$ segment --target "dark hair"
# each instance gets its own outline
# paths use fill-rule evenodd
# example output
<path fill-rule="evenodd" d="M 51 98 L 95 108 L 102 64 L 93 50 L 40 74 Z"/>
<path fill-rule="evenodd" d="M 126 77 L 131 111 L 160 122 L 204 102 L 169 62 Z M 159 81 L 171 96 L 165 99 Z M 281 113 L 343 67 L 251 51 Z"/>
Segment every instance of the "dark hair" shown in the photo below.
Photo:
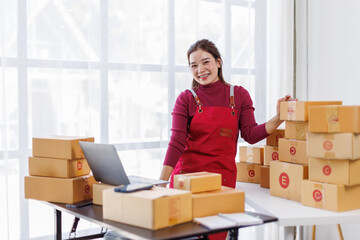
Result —
<path fill-rule="evenodd" d="M 190 54 L 200 49 L 205 51 L 209 53 L 214 57 L 216 61 L 219 59 L 220 59 L 220 67 L 218 70 L 218 74 L 219 80 L 225 83 L 226 83 L 223 77 L 222 68 L 223 61 L 222 60 L 221 55 L 214 43 L 207 39 L 201 39 L 203 40 L 198 40 L 198 41 L 191 45 L 187 52 L 188 64 L 190 64 Z M 192 84 L 192 88 L 197 89 L 199 85 L 199 83 L 194 79 L 193 78 Z"/>

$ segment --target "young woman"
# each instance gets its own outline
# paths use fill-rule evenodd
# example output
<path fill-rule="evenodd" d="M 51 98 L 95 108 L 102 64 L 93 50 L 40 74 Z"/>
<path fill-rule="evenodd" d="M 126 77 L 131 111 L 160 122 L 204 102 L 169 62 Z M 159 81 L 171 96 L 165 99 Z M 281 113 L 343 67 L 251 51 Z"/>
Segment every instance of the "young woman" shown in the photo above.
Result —
<path fill-rule="evenodd" d="M 277 114 L 268 122 L 258 125 L 255 120 L 253 103 L 247 90 L 240 86 L 232 86 L 225 82 L 222 72 L 222 59 L 217 47 L 210 40 L 204 39 L 196 42 L 189 49 L 187 54 L 190 70 L 193 76 L 192 89 L 184 91 L 178 96 L 173 110 L 172 133 L 160 178 L 167 181 L 170 177 L 170 187 L 173 187 L 173 176 L 177 174 L 204 171 L 219 173 L 222 175 L 222 185 L 235 188 L 236 182 L 236 167 L 235 160 L 239 130 L 243 139 L 249 143 L 253 144 L 265 138 L 275 130 L 282 122 L 279 117 L 279 102 L 293 100 L 289 95 L 278 100 L 277 107 Z"/>

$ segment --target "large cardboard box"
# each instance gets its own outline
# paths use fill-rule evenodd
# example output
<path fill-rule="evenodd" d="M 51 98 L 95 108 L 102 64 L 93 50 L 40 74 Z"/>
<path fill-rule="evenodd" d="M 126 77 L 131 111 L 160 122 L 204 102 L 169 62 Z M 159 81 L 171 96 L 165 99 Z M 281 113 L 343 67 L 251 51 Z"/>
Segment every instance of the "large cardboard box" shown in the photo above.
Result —
<path fill-rule="evenodd" d="M 323 105 L 342 105 L 342 101 L 287 101 L 285 102 L 281 102 L 280 105 L 280 118 L 281 120 L 294 121 L 308 121 L 309 117 L 309 108 L 310 106 Z"/>
<path fill-rule="evenodd" d="M 190 221 L 192 220 L 192 203 L 191 192 L 182 190 L 159 187 L 154 187 L 150 190 L 146 190 L 129 193 L 122 193 L 116 192 L 112 189 L 103 190 L 103 218 L 123 223 L 154 230 Z"/>
<path fill-rule="evenodd" d="M 360 159 L 360 134 L 344 133 L 308 133 L 307 148 L 308 156 L 311 157 L 331 159 Z"/>
<path fill-rule="evenodd" d="M 285 124 L 285 138 L 290 139 L 302 140 L 306 140 L 306 134 L 308 131 L 308 122 L 298 121 L 286 121 Z"/>
<path fill-rule="evenodd" d="M 262 165 L 250 163 L 246 163 L 238 162 L 236 163 L 237 169 L 237 180 L 235 180 L 241 182 L 258 183 L 259 185 L 260 181 L 260 168 Z"/>
<path fill-rule="evenodd" d="M 88 175 L 90 172 L 90 168 L 85 158 L 69 160 L 65 159 L 48 158 L 38 157 L 29 157 L 29 174 L 32 176 L 41 176 L 54 177 L 67 178 L 71 178 L 84 175 Z"/>
<path fill-rule="evenodd" d="M 33 138 L 33 156 L 38 157 L 58 158 L 67 159 L 77 159 L 85 157 L 80 146 L 78 142 L 80 141 L 95 142 L 93 137 L 87 138 L 89 137 L 81 137 L 59 136 L 54 136 L 49 138 Z"/>
<path fill-rule="evenodd" d="M 309 132 L 341 132 L 360 133 L 360 106 L 317 106 L 315 107 L 310 107 L 309 114 Z"/>
<path fill-rule="evenodd" d="M 248 163 L 263 164 L 264 160 L 264 146 L 259 146 L 240 146 L 239 149 L 239 161 L 244 163 Z"/>
<path fill-rule="evenodd" d="M 270 164 L 270 193 L 271 195 L 300 202 L 301 200 L 301 183 L 303 179 L 308 179 L 308 166 L 304 165 L 283 162 L 277 161 L 272 161 Z"/>
<path fill-rule="evenodd" d="M 304 180 L 302 183 L 302 204 L 307 206 L 329 210 L 339 212 L 352 210 L 356 209 L 360 209 L 360 201 L 357 200 L 360 199 L 360 185 L 348 186 L 332 184 L 314 182 L 309 180 Z"/>
<path fill-rule="evenodd" d="M 306 141 L 302 140 L 295 140 L 283 138 L 279 140 L 279 160 L 282 161 L 296 163 L 301 164 L 308 165 L 308 161 L 306 145 Z"/>
<path fill-rule="evenodd" d="M 270 166 L 270 161 L 279 160 L 279 148 L 275 146 L 271 146 L 265 145 L 264 152 L 264 165 Z"/>
<path fill-rule="evenodd" d="M 244 212 L 245 206 L 245 193 L 239 190 L 227 187 L 222 186 L 220 190 L 206 192 L 194 194 L 192 196 L 192 206 L 193 210 L 192 211 L 193 218 L 198 217 L 203 217 L 207 216 L 216 215 L 219 213 L 227 213 Z"/>
<path fill-rule="evenodd" d="M 360 160 L 336 159 L 309 158 L 309 180 L 319 182 L 323 182 L 335 184 L 341 184 L 349 186 L 360 184 Z"/>
<path fill-rule="evenodd" d="M 47 177 L 29 176 L 25 176 L 25 199 L 33 199 L 47 201 L 52 202 L 65 203 L 69 204 L 81 201 L 86 200 L 92 199 L 92 187 L 95 182 L 94 177 L 89 175 L 85 176 L 73 178 L 57 178 Z"/>
<path fill-rule="evenodd" d="M 97 183 L 97 182 L 93 184 L 93 204 L 98 205 L 103 205 L 103 190 L 108 189 L 114 189 L 115 186 L 113 185 L 102 183 Z"/>
<path fill-rule="evenodd" d="M 222 179 L 221 174 L 216 173 L 204 172 L 197 172 L 193 173 L 181 174 L 174 175 L 174 188 L 176 189 L 187 190 L 192 192 L 193 193 L 217 190 L 221 188 Z"/>
<path fill-rule="evenodd" d="M 261 166 L 260 171 L 260 187 L 265 188 L 270 188 L 270 166 Z"/>
<path fill-rule="evenodd" d="M 275 131 L 269 135 L 266 139 L 266 145 L 273 146 L 278 146 L 278 139 L 286 137 L 285 136 L 285 129 L 275 129 L 277 130 L 273 130 Z"/>

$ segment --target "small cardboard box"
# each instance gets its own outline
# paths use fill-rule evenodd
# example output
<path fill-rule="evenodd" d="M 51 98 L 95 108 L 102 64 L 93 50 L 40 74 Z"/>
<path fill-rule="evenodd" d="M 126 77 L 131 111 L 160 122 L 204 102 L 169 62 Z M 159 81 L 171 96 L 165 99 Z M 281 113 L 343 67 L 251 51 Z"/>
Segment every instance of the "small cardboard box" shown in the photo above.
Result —
<path fill-rule="evenodd" d="M 49 138 L 33 138 L 33 156 L 38 157 L 58 158 L 65 159 L 74 159 L 85 158 L 82 150 L 78 142 L 81 141 L 94 142 L 94 137 L 87 138 L 81 137 L 59 136 L 54 136 Z"/>
<path fill-rule="evenodd" d="M 306 145 L 306 141 L 302 140 L 293 140 L 283 138 L 279 140 L 279 159 L 280 161 L 296 163 L 301 164 L 308 165 L 308 161 Z"/>
<path fill-rule="evenodd" d="M 192 192 L 193 193 L 217 190 L 221 188 L 222 179 L 221 174 L 216 173 L 204 172 L 197 172 L 193 173 L 181 174 L 174 175 L 174 188 L 176 189 L 187 190 Z"/>
<path fill-rule="evenodd" d="M 339 212 L 347 211 L 356 209 L 360 209 L 360 201 L 357 200 L 360 199 L 360 185 L 348 186 L 332 184 L 314 182 L 309 180 L 304 180 L 302 183 L 302 199 L 301 203 L 307 206 L 329 210 Z"/>
<path fill-rule="evenodd" d="M 356 133 L 360 133 L 360 106 L 318 106 L 314 107 L 310 107 L 309 112 L 309 132 L 341 132 Z"/>
<path fill-rule="evenodd" d="M 270 193 L 271 195 L 300 202 L 301 200 L 301 183 L 303 179 L 308 179 L 308 166 L 297 164 L 283 162 L 277 161 L 272 161 L 270 164 Z"/>
<path fill-rule="evenodd" d="M 29 174 L 32 176 L 41 176 L 54 177 L 67 178 L 71 178 L 84 175 L 88 175 L 90 172 L 90 168 L 85 158 L 69 160 L 65 159 L 48 158 L 38 157 L 29 157 Z"/>
<path fill-rule="evenodd" d="M 360 160 L 335 159 L 327 159 L 313 158 L 309 158 L 309 180 L 319 182 L 324 182 L 334 184 L 341 184 L 349 186 L 360 184 Z"/>
<path fill-rule="evenodd" d="M 276 130 L 266 138 L 266 145 L 273 146 L 278 146 L 278 139 L 286 137 L 285 136 L 285 129 L 276 129 Z"/>
<path fill-rule="evenodd" d="M 154 230 L 171 226 L 181 223 L 187 222 L 192 220 L 192 203 L 191 192 L 182 190 L 159 187 L 154 187 L 150 190 L 146 190 L 129 193 L 122 193 L 116 192 L 112 189 L 107 189 L 103 191 L 103 218 L 127 224 Z"/>
<path fill-rule="evenodd" d="M 308 133 L 307 142 L 307 148 L 308 156 L 311 157 L 331 159 L 360 159 L 360 134 L 346 133 Z"/>
<path fill-rule="evenodd" d="M 342 101 L 288 101 L 284 102 L 280 102 L 280 118 L 281 120 L 294 121 L 308 121 L 309 111 L 308 113 L 309 109 L 310 106 L 323 105 L 342 105 Z"/>
<path fill-rule="evenodd" d="M 33 199 L 54 202 L 71 204 L 80 201 L 92 199 L 92 186 L 95 182 L 94 177 L 89 175 L 85 176 L 73 178 L 57 178 L 47 177 L 29 176 L 25 176 L 25 199 Z"/>
<path fill-rule="evenodd" d="M 286 121 L 285 124 L 285 138 L 289 139 L 302 140 L 306 140 L 306 134 L 308 131 L 308 122 L 296 121 Z"/>
<path fill-rule="evenodd" d="M 241 182 L 258 183 L 259 185 L 260 181 L 260 168 L 262 165 L 250 163 L 246 163 L 238 162 L 236 163 L 237 169 L 237 180 L 235 180 Z"/>
<path fill-rule="evenodd" d="M 279 148 L 275 146 L 270 146 L 266 145 L 264 149 L 264 165 L 265 165 L 269 166 L 271 161 L 279 160 Z"/>
<path fill-rule="evenodd" d="M 206 192 L 194 194 L 192 196 L 192 208 L 193 208 L 192 212 L 193 218 L 198 217 L 203 217 L 207 216 L 216 215 L 219 213 L 227 213 L 244 212 L 245 206 L 245 193 L 239 190 L 227 187 L 222 186 L 220 190 Z"/>
<path fill-rule="evenodd" d="M 248 163 L 263 164 L 264 160 L 264 146 L 259 146 L 240 146 L 239 149 L 239 161 L 244 163 Z"/>
<path fill-rule="evenodd" d="M 260 187 L 265 188 L 270 188 L 270 166 L 261 166 L 260 171 Z"/>
<path fill-rule="evenodd" d="M 116 186 L 103 183 L 97 183 L 97 182 L 93 184 L 93 204 L 99 205 L 103 205 L 103 190 L 108 189 L 112 189 Z"/>

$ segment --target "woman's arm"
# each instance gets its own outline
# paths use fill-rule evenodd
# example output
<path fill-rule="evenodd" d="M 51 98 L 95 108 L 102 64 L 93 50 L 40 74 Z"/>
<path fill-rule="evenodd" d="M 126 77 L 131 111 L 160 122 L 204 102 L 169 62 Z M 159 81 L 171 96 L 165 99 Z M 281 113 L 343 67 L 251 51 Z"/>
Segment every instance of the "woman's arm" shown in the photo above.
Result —
<path fill-rule="evenodd" d="M 282 98 L 277 101 L 277 113 L 273 118 L 266 122 L 265 126 L 266 130 L 267 133 L 270 134 L 276 129 L 280 126 L 279 125 L 284 121 L 282 120 L 280 120 L 280 102 L 287 101 L 295 101 L 298 99 L 292 99 L 290 95 L 286 95 L 286 96 Z"/>
<path fill-rule="evenodd" d="M 173 170 L 173 167 L 167 165 L 163 165 L 163 166 L 159 179 L 162 180 L 169 181 L 169 179 Z"/>

